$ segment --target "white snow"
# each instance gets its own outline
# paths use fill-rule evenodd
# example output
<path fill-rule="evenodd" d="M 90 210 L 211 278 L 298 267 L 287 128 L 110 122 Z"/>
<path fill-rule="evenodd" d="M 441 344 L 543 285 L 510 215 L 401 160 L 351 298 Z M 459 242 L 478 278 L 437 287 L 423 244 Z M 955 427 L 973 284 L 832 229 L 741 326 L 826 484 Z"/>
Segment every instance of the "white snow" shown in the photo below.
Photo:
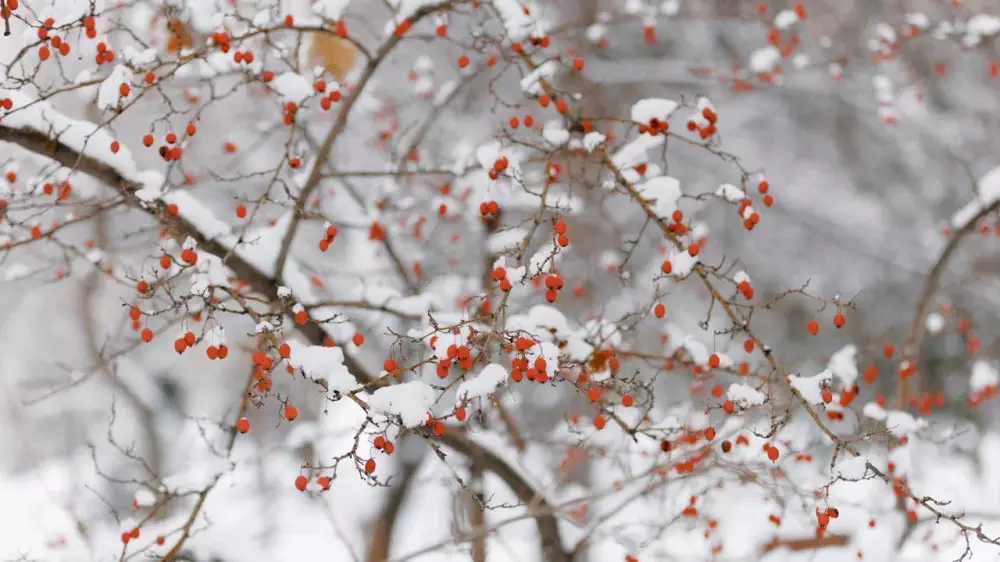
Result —
<path fill-rule="evenodd" d="M 876 37 L 890 44 L 894 44 L 897 39 L 897 35 L 895 29 L 891 26 L 883 22 L 878 22 L 875 26 L 875 33 Z"/>
<path fill-rule="evenodd" d="M 546 141 L 554 147 L 559 147 L 567 143 L 570 138 L 570 133 L 563 126 L 561 121 L 555 120 L 544 123 L 542 134 Z"/>
<path fill-rule="evenodd" d="M 666 136 L 660 135 L 652 136 L 650 135 L 640 135 L 618 150 L 612 157 L 612 162 L 620 169 L 636 165 L 645 162 L 646 158 L 646 153 L 651 149 L 664 144 Z"/>
<path fill-rule="evenodd" d="M 715 195 L 724 199 L 730 202 L 739 202 L 746 198 L 746 195 L 743 190 L 730 183 L 722 183 L 716 191 Z"/>
<path fill-rule="evenodd" d="M 912 25 L 922 30 L 930 27 L 930 21 L 927 15 L 921 12 L 912 12 L 905 14 L 904 19 L 908 25 Z"/>
<path fill-rule="evenodd" d="M 780 62 L 781 58 L 780 51 L 776 46 L 769 45 L 755 50 L 750 54 L 749 63 L 749 68 L 752 72 L 763 74 L 773 72 Z"/>
<path fill-rule="evenodd" d="M 966 23 L 966 31 L 968 35 L 974 36 L 978 39 L 995 35 L 1000 32 L 1000 17 L 988 14 L 980 13 L 971 17 Z"/>
<path fill-rule="evenodd" d="M 943 316 L 937 313 L 930 313 L 925 320 L 925 326 L 929 334 L 937 334 L 945 327 L 946 322 Z"/>
<path fill-rule="evenodd" d="M 973 363 L 970 379 L 970 392 L 974 393 L 988 387 L 997 387 L 1000 382 L 1000 374 L 995 366 L 983 360 L 978 360 Z"/>
<path fill-rule="evenodd" d="M 810 377 L 806 377 L 790 374 L 788 376 L 791 386 L 797 390 L 802 396 L 804 400 L 811 404 L 819 404 L 823 403 L 822 395 L 823 385 L 833 379 L 833 373 L 829 370 L 824 370 L 819 373 Z"/>
<path fill-rule="evenodd" d="M 524 13 L 522 5 L 516 0 L 493 0 L 492 4 L 498 11 L 503 21 L 507 34 L 511 40 L 519 40 L 523 39 L 533 30 L 535 23 L 530 16 Z"/>
<path fill-rule="evenodd" d="M 521 80 L 521 88 L 527 93 L 533 95 L 539 94 L 542 90 L 542 86 L 541 81 L 551 77 L 559 68 L 557 63 L 550 60 L 538 66 Z"/>
<path fill-rule="evenodd" d="M 672 247 L 668 259 L 672 266 L 671 276 L 682 278 L 685 277 L 691 273 L 700 260 L 700 256 L 691 256 L 687 250 L 679 250 Z"/>
<path fill-rule="evenodd" d="M 864 405 L 863 412 L 864 416 L 877 421 L 882 421 L 886 419 L 889 413 L 875 402 L 869 402 Z"/>
<path fill-rule="evenodd" d="M 764 403 L 766 399 L 765 394 L 745 384 L 734 383 L 730 385 L 727 391 L 727 396 L 733 403 L 744 407 L 757 406 Z"/>
<path fill-rule="evenodd" d="M 789 9 L 783 9 L 775 17 L 773 21 L 774 27 L 778 29 L 786 29 L 791 26 L 800 21 L 798 14 L 794 11 Z"/>
<path fill-rule="evenodd" d="M 606 136 L 601 133 L 594 131 L 586 134 L 583 139 L 583 147 L 589 152 L 591 152 L 606 141 Z"/>
<path fill-rule="evenodd" d="M 157 60 L 157 51 L 153 48 L 139 50 L 130 45 L 126 45 L 122 51 L 123 58 L 131 64 L 138 67 L 149 65 Z"/>
<path fill-rule="evenodd" d="M 139 488 L 135 493 L 133 499 L 135 505 L 142 507 L 148 507 L 154 505 L 156 500 L 156 496 L 152 491 L 147 488 Z"/>
<path fill-rule="evenodd" d="M 295 368 L 301 369 L 310 377 L 326 379 L 330 390 L 345 393 L 358 389 L 357 381 L 344 364 L 344 357 L 343 350 L 339 347 L 330 347 L 302 344 L 296 341 L 288 341 L 291 352 L 287 362 Z"/>
<path fill-rule="evenodd" d="M 887 429 L 896 436 L 901 437 L 908 435 L 916 431 L 925 425 L 926 420 L 919 420 L 907 412 L 894 410 L 889 411 L 885 421 Z"/>
<path fill-rule="evenodd" d="M 121 103 L 129 98 L 123 98 L 120 94 L 120 88 L 123 83 L 127 84 L 131 86 L 133 75 L 131 70 L 126 66 L 122 64 L 118 64 L 101 84 L 98 91 L 98 95 L 96 103 L 99 108 L 106 110 L 117 107 Z"/>
<path fill-rule="evenodd" d="M 859 374 L 856 362 L 857 351 L 857 347 L 849 344 L 833 354 L 829 360 L 827 368 L 837 377 L 841 380 L 844 387 L 849 388 L 854 384 Z"/>
<path fill-rule="evenodd" d="M 701 342 L 694 338 L 694 336 L 689 335 L 684 338 L 683 347 L 688 354 L 692 361 L 699 365 L 703 365 L 707 364 L 710 353 L 708 351 L 707 347 Z"/>
<path fill-rule="evenodd" d="M 484 367 L 476 377 L 467 379 L 459 385 L 456 395 L 456 405 L 461 405 L 472 399 L 488 396 L 508 380 L 508 371 L 502 366 L 495 363 L 490 363 Z"/>
<path fill-rule="evenodd" d="M 965 206 L 954 214 L 951 220 L 952 227 L 957 229 L 963 227 L 967 224 L 982 210 L 999 201 L 1000 201 L 1000 166 L 997 166 L 982 176 L 977 183 L 977 197 L 971 201 Z"/>
<path fill-rule="evenodd" d="M 636 189 L 644 199 L 652 201 L 651 206 L 653 210 L 659 217 L 668 219 L 676 208 L 682 193 L 679 180 L 669 176 L 660 176 L 649 179 L 643 183 L 636 186 Z"/>
<path fill-rule="evenodd" d="M 592 43 L 599 43 L 607 34 L 607 26 L 601 23 L 594 23 L 587 27 L 585 34 L 586 38 Z"/>
<path fill-rule="evenodd" d="M 403 425 L 408 428 L 413 428 L 421 425 L 425 422 L 436 397 L 436 393 L 433 388 L 421 381 L 412 381 L 405 383 L 379 388 L 370 396 L 369 405 L 376 411 L 390 415 L 398 415 L 401 419 Z"/>
<path fill-rule="evenodd" d="M 305 100 L 315 93 L 312 83 L 306 78 L 299 74 L 292 72 L 286 72 L 277 76 L 270 82 L 270 86 L 280 95 L 283 101 L 291 101 L 300 104 Z"/>
<path fill-rule="evenodd" d="M 654 118 L 660 121 L 666 121 L 669 117 L 678 107 L 678 103 L 669 99 L 657 98 L 648 98 L 637 101 L 631 108 L 631 117 L 632 121 L 642 124 L 647 124 Z"/>

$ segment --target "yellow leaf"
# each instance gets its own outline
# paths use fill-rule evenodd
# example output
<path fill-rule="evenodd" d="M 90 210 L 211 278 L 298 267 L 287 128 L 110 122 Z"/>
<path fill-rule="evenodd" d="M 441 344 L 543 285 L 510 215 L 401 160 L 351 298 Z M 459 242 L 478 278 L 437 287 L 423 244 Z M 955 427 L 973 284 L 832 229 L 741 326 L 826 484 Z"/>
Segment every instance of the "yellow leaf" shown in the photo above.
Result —
<path fill-rule="evenodd" d="M 310 64 L 319 65 L 332 74 L 339 80 L 343 80 L 352 69 L 357 57 L 357 51 L 351 43 L 330 33 L 311 33 L 309 51 Z"/>

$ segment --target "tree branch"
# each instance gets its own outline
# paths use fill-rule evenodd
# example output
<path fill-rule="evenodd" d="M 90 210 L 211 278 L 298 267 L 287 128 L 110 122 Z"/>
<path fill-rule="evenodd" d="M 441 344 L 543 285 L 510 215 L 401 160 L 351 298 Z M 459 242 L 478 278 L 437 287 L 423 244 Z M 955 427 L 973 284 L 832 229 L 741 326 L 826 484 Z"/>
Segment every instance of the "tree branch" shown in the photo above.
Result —
<path fill-rule="evenodd" d="M 977 223 L 984 217 L 1000 208 L 1000 200 L 983 208 L 965 224 L 954 233 L 926 277 L 918 303 L 902 353 L 902 361 L 908 361 L 912 363 L 917 360 L 924 335 L 926 326 L 926 317 L 930 308 L 933 297 L 939 285 L 940 280 L 959 245 L 968 235 L 976 230 Z M 905 409 L 908 396 L 908 378 L 901 378 L 896 403 L 898 409 Z"/>
<path fill-rule="evenodd" d="M 345 98 L 334 123 L 314 156 L 312 167 L 295 204 L 295 211 L 288 229 L 282 241 L 282 245 L 276 260 L 276 275 L 281 278 L 295 234 L 303 217 L 307 202 L 319 185 L 322 178 L 322 170 L 337 139 L 346 127 L 350 111 L 361 96 L 370 80 L 387 56 L 401 40 L 403 36 L 398 34 L 391 34 L 371 58 L 367 60 L 365 69 L 349 95 Z M 462 2 L 455 0 L 449 0 L 438 4 L 426 5 L 417 10 L 407 20 L 413 24 L 434 13 Z"/>
<path fill-rule="evenodd" d="M 226 266 L 255 291 L 270 300 L 278 299 L 278 282 L 213 238 L 208 237 L 193 224 L 179 215 L 169 216 L 166 211 L 167 204 L 159 199 L 152 202 L 141 201 L 136 194 L 143 186 L 124 177 L 114 168 L 94 158 L 82 154 L 56 139 L 34 130 L 13 129 L 0 123 L 0 140 L 52 159 L 60 164 L 101 181 L 125 197 L 128 202 L 168 226 L 179 236 L 189 236 L 197 242 L 200 250 L 220 258 Z M 544 560 L 556 562 L 571 562 L 571 557 L 564 551 L 557 523 L 546 502 L 522 476 L 497 455 L 466 438 L 451 432 L 435 439 L 494 473 L 525 502 L 534 500 L 540 509 L 535 519 L 542 542 Z M 379 383 L 357 358 L 345 352 L 344 357 L 345 366 L 357 379 L 370 388 Z M 312 321 L 296 327 L 313 345 L 322 345 L 327 335 L 321 326 Z M 200 511 L 201 500 L 195 512 Z"/>

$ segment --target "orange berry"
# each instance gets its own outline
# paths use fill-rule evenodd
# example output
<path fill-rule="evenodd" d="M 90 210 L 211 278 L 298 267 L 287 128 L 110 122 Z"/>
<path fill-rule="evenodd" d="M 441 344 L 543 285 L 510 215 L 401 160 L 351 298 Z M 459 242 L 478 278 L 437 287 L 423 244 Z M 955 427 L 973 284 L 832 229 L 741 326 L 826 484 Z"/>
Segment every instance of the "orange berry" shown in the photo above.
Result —
<path fill-rule="evenodd" d="M 236 427 L 239 432 L 244 434 L 248 432 L 250 428 L 250 424 L 247 418 L 241 417 L 238 421 Z"/>
<path fill-rule="evenodd" d="M 305 491 L 307 487 L 308 483 L 308 479 L 303 475 L 299 475 L 295 480 L 295 487 L 300 491 Z"/>
<path fill-rule="evenodd" d="M 285 418 L 290 421 L 294 421 L 297 417 L 298 413 L 297 408 L 291 405 L 285 406 L 284 414 Z"/>
<path fill-rule="evenodd" d="M 817 335 L 819 331 L 819 324 L 816 320 L 812 319 L 807 322 L 807 328 L 808 332 L 812 335 Z"/>

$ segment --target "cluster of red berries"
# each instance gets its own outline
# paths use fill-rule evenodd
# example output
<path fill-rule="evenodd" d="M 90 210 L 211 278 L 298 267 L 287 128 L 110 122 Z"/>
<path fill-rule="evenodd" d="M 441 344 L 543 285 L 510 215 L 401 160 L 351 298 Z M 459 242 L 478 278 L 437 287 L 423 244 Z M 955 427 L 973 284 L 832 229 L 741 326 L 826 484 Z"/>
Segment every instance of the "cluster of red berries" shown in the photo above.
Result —
<path fill-rule="evenodd" d="M 331 244 L 333 243 L 338 233 L 338 229 L 333 225 L 328 225 L 324 231 L 325 236 L 319 243 L 319 247 L 321 251 L 326 252 Z"/>

